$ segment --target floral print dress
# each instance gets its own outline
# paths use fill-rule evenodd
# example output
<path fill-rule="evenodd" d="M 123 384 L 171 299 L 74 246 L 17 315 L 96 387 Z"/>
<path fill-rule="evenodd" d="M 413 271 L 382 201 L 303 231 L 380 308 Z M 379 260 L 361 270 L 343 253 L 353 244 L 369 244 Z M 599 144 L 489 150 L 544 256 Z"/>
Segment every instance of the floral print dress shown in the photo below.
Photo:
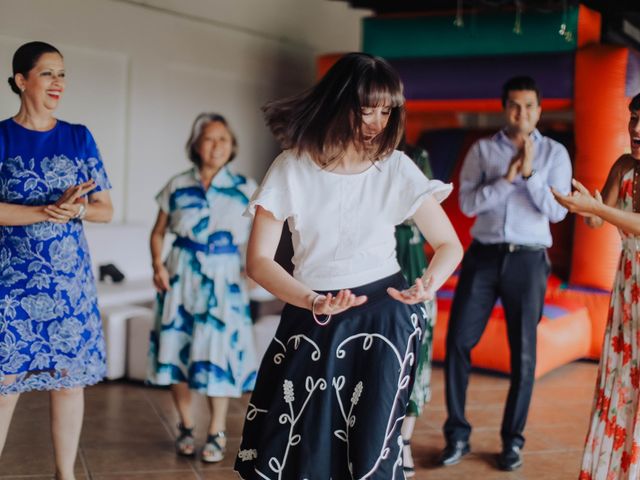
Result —
<path fill-rule="evenodd" d="M 238 397 L 254 388 L 256 373 L 256 360 L 248 296 L 242 276 L 241 247 L 247 243 L 251 221 L 243 213 L 256 186 L 255 182 L 223 167 L 215 176 L 207 191 L 203 188 L 198 170 L 194 168 L 173 177 L 156 197 L 159 208 L 169 216 L 168 230 L 177 236 L 165 262 L 170 278 L 170 290 L 158 295 L 156 305 L 156 323 L 151 339 L 148 381 L 156 385 L 168 385 L 185 382 L 194 390 L 204 395 L 215 397 Z"/>
<path fill-rule="evenodd" d="M 83 231 L 82 220 L 72 220 L 63 225 L 46 221 L 24 226 L 0 226 L 0 395 L 37 390 L 50 390 L 91 385 L 101 380 L 106 372 L 103 334 L 97 303 L 96 290 L 87 243 Z M 98 183 L 94 192 L 111 188 L 93 137 L 87 128 L 58 120 L 54 128 L 44 132 L 29 130 L 10 119 L 0 122 L 0 202 L 21 205 L 46 205 L 54 203 L 67 188 L 92 178 Z"/>
<path fill-rule="evenodd" d="M 640 237 L 619 231 L 622 238 L 622 253 L 611 297 L 608 322 L 606 327 L 602 354 L 597 378 L 594 405 L 585 448 L 579 480 L 640 479 L 640 416 L 639 399 L 640 377 L 640 354 L 638 350 L 640 343 Z M 622 178 L 617 208 L 627 211 L 633 211 L 633 189 L 635 168 L 631 168 Z"/>

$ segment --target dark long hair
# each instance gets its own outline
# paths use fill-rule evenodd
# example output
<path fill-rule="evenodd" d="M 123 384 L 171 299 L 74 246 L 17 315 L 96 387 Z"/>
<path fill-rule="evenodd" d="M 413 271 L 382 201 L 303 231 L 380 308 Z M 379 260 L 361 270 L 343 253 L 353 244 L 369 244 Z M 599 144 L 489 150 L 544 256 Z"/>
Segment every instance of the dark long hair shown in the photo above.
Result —
<path fill-rule="evenodd" d="M 39 41 L 33 41 L 22 45 L 14 52 L 12 63 L 12 76 L 7 79 L 12 91 L 18 95 L 21 95 L 21 92 L 15 81 L 15 76 L 20 73 L 26 78 L 28 74 L 34 67 L 42 55 L 46 53 L 56 53 L 63 57 L 58 49 L 47 43 Z"/>
<path fill-rule="evenodd" d="M 640 93 L 636 95 L 635 95 L 630 102 L 629 107 L 628 107 L 630 111 L 640 111 Z"/>
<path fill-rule="evenodd" d="M 349 145 L 354 145 L 364 158 L 374 161 L 390 154 L 399 143 L 403 131 L 405 114 L 402 82 L 394 69 L 383 59 L 362 53 L 349 53 L 342 57 L 315 86 L 295 96 L 267 103 L 263 108 L 266 122 L 283 149 L 292 149 L 298 154 L 307 153 L 321 165 L 326 166 L 340 159 Z M 362 108 L 388 106 L 391 111 L 386 128 L 367 145 L 362 132 Z"/>

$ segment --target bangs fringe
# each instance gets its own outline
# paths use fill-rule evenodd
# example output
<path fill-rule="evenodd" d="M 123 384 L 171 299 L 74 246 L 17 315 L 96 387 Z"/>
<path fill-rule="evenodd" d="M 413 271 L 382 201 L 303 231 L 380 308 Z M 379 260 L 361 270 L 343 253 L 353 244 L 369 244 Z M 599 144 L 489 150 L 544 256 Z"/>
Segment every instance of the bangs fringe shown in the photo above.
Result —
<path fill-rule="evenodd" d="M 405 99 L 403 93 L 402 84 L 397 82 L 390 78 L 383 78 L 376 81 L 366 82 L 359 94 L 359 99 L 361 107 L 377 107 L 384 106 L 394 108 L 401 107 L 405 104 Z"/>

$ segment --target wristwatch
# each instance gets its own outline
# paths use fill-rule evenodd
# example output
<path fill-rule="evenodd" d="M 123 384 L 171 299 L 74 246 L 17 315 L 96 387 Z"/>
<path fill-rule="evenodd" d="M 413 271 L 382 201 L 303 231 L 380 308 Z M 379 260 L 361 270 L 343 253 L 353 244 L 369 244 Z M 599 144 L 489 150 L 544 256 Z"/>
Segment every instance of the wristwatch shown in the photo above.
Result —
<path fill-rule="evenodd" d="M 528 180 L 533 177 L 536 172 L 536 171 L 532 169 L 531 173 L 527 176 L 522 175 L 523 180 L 527 181 Z"/>

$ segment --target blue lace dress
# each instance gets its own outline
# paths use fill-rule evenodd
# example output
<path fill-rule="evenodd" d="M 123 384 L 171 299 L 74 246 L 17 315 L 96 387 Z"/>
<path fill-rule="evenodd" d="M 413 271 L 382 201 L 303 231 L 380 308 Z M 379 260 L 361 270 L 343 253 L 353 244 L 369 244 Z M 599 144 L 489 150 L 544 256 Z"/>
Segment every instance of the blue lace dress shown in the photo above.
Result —
<path fill-rule="evenodd" d="M 49 390 L 91 385 L 101 380 L 106 372 L 103 337 L 89 252 L 81 220 L 73 220 L 65 224 L 42 222 L 25 226 L 0 226 L 0 394 L 18 393 L 33 390 Z M 68 187 L 93 178 L 97 183 L 96 191 L 112 188 L 93 137 L 87 128 L 58 120 L 54 128 L 44 132 L 28 130 L 10 119 L 0 122 L 0 202 L 24 205 L 44 205 L 54 203 Z"/>
<path fill-rule="evenodd" d="M 169 385 L 186 381 L 190 388 L 207 396 L 220 397 L 239 397 L 242 393 L 253 389 L 256 375 L 256 360 L 247 293 L 241 273 L 242 269 L 240 247 L 247 243 L 251 220 L 242 215 L 256 187 L 255 182 L 231 171 L 225 166 L 219 171 L 206 192 L 202 186 L 198 170 L 194 168 L 173 177 L 157 196 L 159 208 L 169 216 L 168 230 L 177 236 L 165 263 L 170 276 L 170 290 L 157 296 L 156 327 L 151 336 L 148 382 L 157 385 Z"/>

